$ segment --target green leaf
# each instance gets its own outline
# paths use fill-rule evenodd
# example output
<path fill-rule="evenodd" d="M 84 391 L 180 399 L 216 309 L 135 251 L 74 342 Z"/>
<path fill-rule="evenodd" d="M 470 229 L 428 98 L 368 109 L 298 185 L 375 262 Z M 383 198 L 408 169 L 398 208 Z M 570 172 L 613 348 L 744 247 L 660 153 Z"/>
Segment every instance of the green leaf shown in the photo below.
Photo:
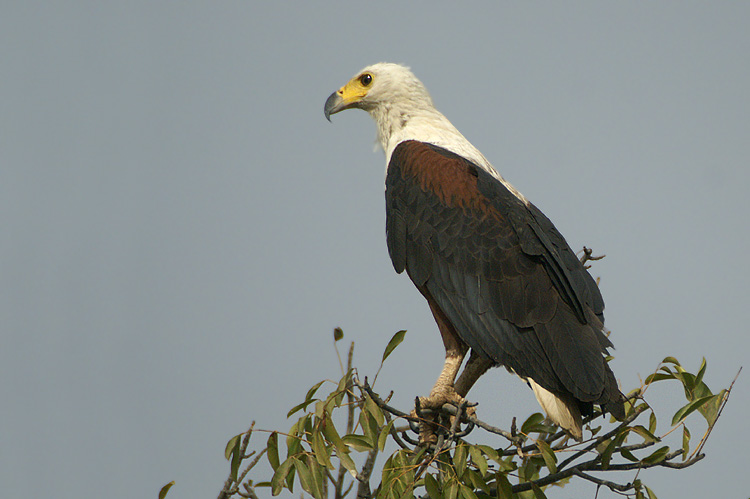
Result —
<path fill-rule="evenodd" d="M 314 395 L 319 388 L 326 380 L 324 380 L 317 383 L 309 389 L 307 393 L 303 402 L 293 407 L 287 414 L 287 418 L 299 411 L 304 409 L 315 400 L 319 400 L 313 398 Z"/>
<path fill-rule="evenodd" d="M 529 482 L 534 480 L 539 477 L 539 473 L 543 459 L 538 459 L 531 458 L 524 461 L 526 462 L 520 467 L 518 471 L 519 481 L 524 481 Z"/>
<path fill-rule="evenodd" d="M 308 391 L 305 397 L 305 401 L 309 401 L 312 400 L 314 395 L 319 388 L 326 380 L 322 380 L 311 387 Z"/>
<path fill-rule="evenodd" d="M 339 340 L 343 339 L 344 335 L 343 331 L 340 327 L 336 327 L 333 331 L 334 337 L 334 342 L 338 342 Z"/>
<path fill-rule="evenodd" d="M 350 447 L 359 452 L 369 451 L 373 449 L 373 445 L 368 439 L 360 435 L 350 434 L 342 437 L 343 442 Z"/>
<path fill-rule="evenodd" d="M 542 490 L 539 486 L 532 482 L 531 483 L 532 490 L 536 499 L 546 499 L 546 496 Z"/>
<path fill-rule="evenodd" d="M 701 366 L 700 366 L 698 374 L 696 375 L 695 382 L 696 386 L 700 385 L 701 384 L 707 367 L 707 363 L 705 357 L 702 358 Z"/>
<path fill-rule="evenodd" d="M 495 462 L 499 464 L 504 464 L 505 462 L 497 451 L 497 450 L 489 446 L 485 445 L 476 445 L 488 458 Z"/>
<path fill-rule="evenodd" d="M 648 429 L 651 434 L 655 433 L 657 428 L 657 419 L 653 410 L 650 414 L 649 419 L 649 427 Z"/>
<path fill-rule="evenodd" d="M 683 451 L 682 457 L 683 461 L 687 460 L 690 446 L 690 433 L 687 427 L 683 425 L 682 452 Z"/>
<path fill-rule="evenodd" d="M 290 429 L 286 437 L 287 457 L 298 454 L 298 453 L 302 452 L 302 443 L 305 439 L 305 428 L 311 417 L 308 413 L 301 417 Z"/>
<path fill-rule="evenodd" d="M 381 473 L 381 488 L 386 486 L 386 490 L 389 490 L 391 495 L 395 497 L 399 496 L 402 491 L 398 487 L 397 478 L 398 478 L 397 474 L 394 474 L 394 469 L 396 466 L 396 459 L 397 453 L 395 453 L 386 460 Z"/>
<path fill-rule="evenodd" d="M 663 358 L 662 363 L 665 364 L 670 363 L 676 365 L 676 366 L 680 366 L 680 365 L 679 361 L 675 358 L 671 356 L 670 356 Z"/>
<path fill-rule="evenodd" d="M 392 352 L 403 340 L 406 334 L 406 330 L 401 330 L 394 334 L 394 335 L 389 342 L 384 352 L 381 362 L 385 362 L 387 358 Z"/>
<path fill-rule="evenodd" d="M 319 418 L 312 417 L 310 414 L 306 414 L 304 418 L 304 424 L 303 428 L 304 428 L 303 434 L 305 439 L 308 441 L 313 432 L 313 427 L 315 423 L 316 427 L 319 423 Z"/>
<path fill-rule="evenodd" d="M 691 392 L 690 393 L 686 393 L 686 397 L 690 400 L 694 400 L 705 396 L 712 395 L 712 392 L 705 383 L 701 381 L 700 383 L 696 383 Z"/>
<path fill-rule="evenodd" d="M 658 499 L 656 495 L 648 486 L 644 485 L 644 489 L 645 488 L 648 495 L 649 499 Z"/>
<path fill-rule="evenodd" d="M 660 441 L 660 438 L 654 435 L 651 431 L 640 425 L 638 425 L 631 428 L 632 431 L 643 437 L 645 442 L 656 442 Z"/>
<path fill-rule="evenodd" d="M 381 484 L 393 497 L 404 498 L 412 498 L 415 484 L 414 481 L 415 475 L 414 471 L 415 467 L 410 461 L 411 452 L 400 450 L 393 454 L 386 462 L 383 467 Z"/>
<path fill-rule="evenodd" d="M 479 448 L 474 445 L 469 446 L 469 451 L 473 464 L 478 468 L 483 478 L 486 474 L 488 469 L 488 464 L 486 459 Z"/>
<path fill-rule="evenodd" d="M 454 453 L 453 460 L 454 467 L 457 475 L 461 479 L 466 468 L 468 452 L 467 454 L 466 444 L 460 443 L 456 446 Z"/>
<path fill-rule="evenodd" d="M 316 494 L 313 477 L 311 472 L 309 468 L 306 464 L 298 460 L 294 462 L 294 466 L 297 472 L 299 478 L 300 484 L 305 491 L 317 498 L 320 499 L 320 496 Z"/>
<path fill-rule="evenodd" d="M 340 407 L 342 403 L 348 387 L 352 370 L 349 370 L 340 380 L 338 384 L 337 389 L 328 396 L 327 406 L 329 406 L 328 402 L 331 401 L 335 404 L 335 407 Z"/>
<path fill-rule="evenodd" d="M 287 474 L 285 483 L 286 487 L 290 492 L 290 493 L 293 492 L 294 484 L 294 480 L 296 472 L 296 470 L 294 466 L 292 466 L 288 474 Z M 299 460 L 297 457 L 293 457 L 293 461 L 295 462 Z"/>
<path fill-rule="evenodd" d="M 326 415 L 324 420 L 321 423 L 321 428 L 326 439 L 334 445 L 338 452 L 346 452 L 347 449 L 343 441 L 339 435 L 329 415 Z"/>
<path fill-rule="evenodd" d="M 324 492 L 327 478 L 325 467 L 318 465 L 312 456 L 308 455 L 307 458 L 308 462 L 308 466 L 311 472 L 312 476 L 314 489 L 316 493 L 316 497 L 320 499 L 325 499 L 326 495 Z"/>
<path fill-rule="evenodd" d="M 633 400 L 625 400 L 624 402 L 624 406 L 625 412 L 627 417 L 631 416 L 635 410 Z"/>
<path fill-rule="evenodd" d="M 299 451 L 300 447 L 299 439 L 298 435 L 300 431 L 299 428 L 301 423 L 301 419 L 298 419 L 291 427 L 286 436 L 287 456 L 295 454 Z"/>
<path fill-rule="evenodd" d="M 676 425 L 691 413 L 693 412 L 719 395 L 710 395 L 708 396 L 699 398 L 699 399 L 691 402 L 684 406 L 676 412 L 672 419 L 672 426 Z"/>
<path fill-rule="evenodd" d="M 347 453 L 341 452 L 337 449 L 337 455 L 341 464 L 344 468 L 348 470 L 352 477 L 356 478 L 358 474 L 357 471 L 356 466 L 354 462 L 351 457 Z"/>
<path fill-rule="evenodd" d="M 428 450 L 427 447 L 422 447 L 414 450 L 417 452 L 406 453 L 410 456 L 410 460 L 407 464 L 412 467 L 415 468 L 422 464 L 424 455 L 427 454 Z"/>
<path fill-rule="evenodd" d="M 508 456 L 501 460 L 498 464 L 498 470 L 503 471 L 510 472 L 517 471 L 519 467 L 515 460 L 517 456 Z"/>
<path fill-rule="evenodd" d="M 532 432 L 541 424 L 545 417 L 543 414 L 537 412 L 529 416 L 526 421 L 522 424 L 521 428 L 521 432 L 527 435 Z"/>
<path fill-rule="evenodd" d="M 312 434 L 312 438 L 311 447 L 317 461 L 320 465 L 332 470 L 334 467 L 331 461 L 330 461 L 328 449 L 325 444 L 323 437 L 320 431 L 314 431 Z"/>
<path fill-rule="evenodd" d="M 687 396 L 689 396 L 694 392 L 695 388 L 695 376 L 692 374 L 687 372 L 683 372 L 680 376 L 682 382 Z"/>
<path fill-rule="evenodd" d="M 244 434 L 239 434 L 230 439 L 225 449 L 225 456 L 229 461 L 231 458 L 230 471 L 230 477 L 233 481 L 236 480 L 240 462 L 240 450 L 241 438 Z"/>
<path fill-rule="evenodd" d="M 503 499 L 514 499 L 515 495 L 512 491 L 512 486 L 504 473 L 498 472 L 496 475 L 496 489 L 498 498 Z"/>
<path fill-rule="evenodd" d="M 453 480 L 445 486 L 444 491 L 444 497 L 447 499 L 457 499 L 458 492 L 459 488 L 458 485 L 458 481 Z"/>
<path fill-rule="evenodd" d="M 698 410 L 704 417 L 709 425 L 713 425 L 718 417 L 718 412 L 724 399 L 726 392 L 725 388 L 718 393 L 714 396 L 715 398 L 709 401 L 704 405 L 699 407 Z"/>
<path fill-rule="evenodd" d="M 363 437 L 367 442 L 371 450 L 375 446 L 379 436 L 379 427 L 373 416 L 364 410 L 360 412 L 359 421 L 364 434 Z"/>
<path fill-rule="evenodd" d="M 159 493 L 158 498 L 159 499 L 164 499 L 167 495 L 167 494 L 170 489 L 175 483 L 175 481 L 171 481 L 162 487 Z"/>
<path fill-rule="evenodd" d="M 655 382 L 670 379 L 675 379 L 675 376 L 671 373 L 667 374 L 663 373 L 652 373 L 646 378 L 644 383 L 647 385 Z"/>
<path fill-rule="evenodd" d="M 306 400 L 303 402 L 293 407 L 287 414 L 287 418 L 291 417 L 294 414 L 301 410 L 305 410 L 307 407 L 309 405 L 317 399 L 309 399 L 311 400 Z"/>
<path fill-rule="evenodd" d="M 471 488 L 463 484 L 459 485 L 460 494 L 463 498 L 468 499 L 478 499 L 478 498 Z"/>
<path fill-rule="evenodd" d="M 376 421 L 378 426 L 382 426 L 385 422 L 384 415 L 380 407 L 376 403 L 370 396 L 366 396 L 365 399 L 364 410 L 374 417 Z"/>
<path fill-rule="evenodd" d="M 326 403 L 322 400 L 317 400 L 313 414 L 319 419 L 324 419 L 327 412 L 328 412 L 326 408 Z"/>
<path fill-rule="evenodd" d="M 480 490 L 487 494 L 491 494 L 491 487 L 485 480 L 479 472 L 473 469 L 468 468 L 465 473 L 462 481 L 473 489 Z"/>
<path fill-rule="evenodd" d="M 267 458 L 273 470 L 276 471 L 280 463 L 279 459 L 278 446 L 278 434 L 274 430 L 269 437 L 267 443 Z"/>
<path fill-rule="evenodd" d="M 387 440 L 395 421 L 391 421 L 384 427 L 380 431 L 377 444 L 378 450 L 383 451 L 386 444 Z"/>
<path fill-rule="evenodd" d="M 557 459 L 555 454 L 552 450 L 548 443 L 540 439 L 535 442 L 538 448 L 550 473 L 556 473 L 557 471 L 556 465 Z"/>
<path fill-rule="evenodd" d="M 633 453 L 626 449 L 621 449 L 620 451 L 620 455 L 625 458 L 631 461 L 632 462 L 638 462 L 639 460 L 637 457 L 632 454 Z"/>
<path fill-rule="evenodd" d="M 652 464 L 656 463 L 661 462 L 664 458 L 669 452 L 670 448 L 667 446 L 663 446 L 655 451 L 641 461 L 645 464 Z"/>
<path fill-rule="evenodd" d="M 238 434 L 231 438 L 227 443 L 225 449 L 225 459 L 230 460 L 236 448 L 238 451 L 241 440 L 243 434 Z"/>
<path fill-rule="evenodd" d="M 424 483 L 425 489 L 430 499 L 441 499 L 443 496 L 441 492 L 437 481 L 432 474 L 427 473 L 424 477 Z"/>
<path fill-rule="evenodd" d="M 295 459 L 294 457 L 290 457 L 283 462 L 275 471 L 271 481 L 272 495 L 274 496 L 278 495 L 281 491 L 284 485 L 284 483 L 293 467 Z"/>
<path fill-rule="evenodd" d="M 618 438 L 611 439 L 609 442 L 601 453 L 601 466 L 603 470 L 607 470 L 613 453 L 617 445 Z"/>

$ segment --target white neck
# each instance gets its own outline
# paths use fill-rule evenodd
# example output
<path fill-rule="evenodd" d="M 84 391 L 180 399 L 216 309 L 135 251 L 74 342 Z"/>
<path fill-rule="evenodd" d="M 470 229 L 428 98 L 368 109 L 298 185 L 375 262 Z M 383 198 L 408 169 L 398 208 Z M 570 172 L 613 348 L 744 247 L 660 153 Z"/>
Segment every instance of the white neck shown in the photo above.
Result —
<path fill-rule="evenodd" d="M 417 108 L 410 106 L 399 108 L 379 106 L 369 111 L 377 125 L 379 141 L 386 154 L 386 162 L 388 163 L 395 147 L 401 142 L 408 140 L 415 140 L 430 143 L 444 148 L 469 159 L 489 172 L 495 174 L 494 169 L 486 159 L 450 122 L 447 118 L 433 107 L 425 107 Z"/>
<path fill-rule="evenodd" d="M 471 144 L 452 124 L 444 115 L 431 106 L 405 106 L 401 108 L 378 106 L 368 111 L 377 124 L 378 134 L 378 139 L 386 155 L 386 169 L 390 162 L 391 156 L 397 145 L 402 142 L 409 140 L 415 140 L 436 145 L 459 155 L 471 161 L 495 177 L 520 199 L 527 202 L 523 195 L 519 192 L 500 175 L 478 149 Z"/>

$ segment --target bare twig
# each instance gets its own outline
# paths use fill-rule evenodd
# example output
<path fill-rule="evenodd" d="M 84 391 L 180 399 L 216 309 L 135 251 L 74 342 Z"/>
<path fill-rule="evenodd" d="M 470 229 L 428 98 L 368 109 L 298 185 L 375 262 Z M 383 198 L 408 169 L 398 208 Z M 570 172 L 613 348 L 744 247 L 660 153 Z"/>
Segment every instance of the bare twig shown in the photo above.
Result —
<path fill-rule="evenodd" d="M 364 499 L 371 498 L 372 494 L 369 481 L 374 468 L 374 464 L 378 453 L 377 448 L 369 452 L 365 463 L 362 468 L 361 472 L 357 474 L 357 479 L 359 482 L 357 493 L 357 499 Z"/>
<path fill-rule="evenodd" d="M 702 454 L 694 458 L 687 461 L 677 463 L 669 462 L 682 454 L 681 449 L 666 455 L 662 460 L 650 463 L 643 463 L 642 461 L 630 463 L 614 464 L 605 467 L 601 464 L 599 456 L 589 461 L 579 463 L 572 467 L 530 482 L 524 482 L 517 484 L 512 487 L 513 492 L 521 492 L 533 489 L 532 483 L 540 487 L 554 483 L 571 476 L 575 475 L 588 480 L 589 475 L 580 473 L 583 471 L 622 471 L 648 469 L 654 467 L 663 467 L 679 469 L 687 467 L 694 464 L 704 457 Z M 612 489 L 615 490 L 629 490 L 633 488 L 632 483 L 628 489 Z M 595 483 L 602 485 L 599 481 L 591 480 Z"/>
<path fill-rule="evenodd" d="M 347 412 L 347 434 L 351 433 L 354 427 L 355 409 L 352 375 L 346 384 L 346 393 L 348 405 Z M 344 489 L 344 481 L 347 471 L 345 467 L 340 463 L 336 479 L 333 483 L 335 490 L 335 499 L 341 499 L 346 496 Z M 347 359 L 347 370 L 343 373 L 352 373 L 354 348 L 354 342 L 351 342 Z"/>
<path fill-rule="evenodd" d="M 584 246 L 583 249 L 583 254 L 580 258 L 581 264 L 585 266 L 586 268 L 590 268 L 590 265 L 586 266 L 587 261 L 595 261 L 600 260 L 606 257 L 606 255 L 592 256 L 592 252 L 593 250 Z"/>
<path fill-rule="evenodd" d="M 380 408 L 392 414 L 397 417 L 406 419 L 410 421 L 419 422 L 419 419 L 401 411 L 387 404 L 381 399 L 377 393 L 375 393 L 369 385 L 366 377 L 363 385 L 358 379 L 354 378 L 353 381 L 359 388 L 367 393 Z"/>
<path fill-rule="evenodd" d="M 633 488 L 633 484 L 631 483 L 624 485 L 609 481 L 600 479 L 593 476 L 585 473 L 575 468 L 573 474 L 589 481 L 595 483 L 599 485 L 605 486 L 613 490 L 625 492 Z"/>
<path fill-rule="evenodd" d="M 224 486 L 218 496 L 218 499 L 227 499 L 236 494 L 240 495 L 244 497 L 255 498 L 253 487 L 249 483 L 244 485 L 247 492 L 243 493 L 239 488 L 252 468 L 254 468 L 267 451 L 266 447 L 257 454 L 255 450 L 246 455 L 246 451 L 255 426 L 254 420 L 243 438 L 239 449 L 240 461 L 241 462 L 254 456 L 256 457 L 247 465 L 243 471 L 234 478 L 230 475 L 225 482 Z"/>

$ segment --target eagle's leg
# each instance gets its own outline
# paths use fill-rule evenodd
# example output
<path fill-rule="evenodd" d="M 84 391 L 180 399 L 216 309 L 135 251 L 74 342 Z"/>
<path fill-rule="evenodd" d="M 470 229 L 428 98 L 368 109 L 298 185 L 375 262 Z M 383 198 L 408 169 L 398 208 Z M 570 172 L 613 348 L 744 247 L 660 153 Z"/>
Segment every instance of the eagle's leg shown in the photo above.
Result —
<path fill-rule="evenodd" d="M 444 366 L 437 380 L 428 397 L 420 397 L 420 403 L 423 408 L 437 409 L 446 403 L 452 403 L 457 404 L 464 400 L 456 391 L 454 385 L 454 381 L 465 356 L 465 352 L 447 351 Z"/>
<path fill-rule="evenodd" d="M 454 383 L 454 389 L 456 394 L 460 400 L 465 398 L 478 379 L 494 364 L 493 361 L 479 354 L 472 349 L 470 356 L 463 370 L 458 378 Z M 467 416 L 475 416 L 476 412 L 475 407 L 471 406 L 465 409 Z"/>
<path fill-rule="evenodd" d="M 468 346 L 462 341 L 446 315 L 440 308 L 426 289 L 421 289 L 427 300 L 441 334 L 446 353 L 444 366 L 437 380 L 428 397 L 420 397 L 421 407 L 436 409 L 449 402 L 457 404 L 464 399 L 455 391 L 454 384 L 457 374 L 468 350 Z"/>
<path fill-rule="evenodd" d="M 456 405 L 460 404 L 464 399 L 456 391 L 454 387 L 454 381 L 465 355 L 465 350 L 447 350 L 444 366 L 437 380 L 428 397 L 418 397 L 419 408 L 436 410 L 441 408 L 446 403 L 452 403 Z M 420 443 L 437 443 L 437 437 L 436 433 L 439 427 L 439 417 L 425 417 L 415 411 L 412 414 L 421 418 L 419 425 L 420 432 L 419 439 Z"/>
<path fill-rule="evenodd" d="M 455 389 L 454 384 L 456 377 L 467 352 L 468 347 L 460 338 L 445 314 L 437 305 L 425 288 L 419 289 L 426 297 L 441 334 L 445 348 L 446 353 L 444 366 L 437 380 L 428 397 L 419 397 L 419 404 L 421 408 L 430 409 L 438 409 L 446 403 L 460 404 L 464 399 Z M 436 442 L 435 432 L 436 428 L 436 421 L 423 421 L 420 425 L 420 442 Z"/>
<path fill-rule="evenodd" d="M 479 354 L 472 350 L 468 361 L 461 374 L 454 384 L 455 390 L 458 395 L 465 398 L 469 391 L 480 377 L 493 365 L 493 361 Z"/>

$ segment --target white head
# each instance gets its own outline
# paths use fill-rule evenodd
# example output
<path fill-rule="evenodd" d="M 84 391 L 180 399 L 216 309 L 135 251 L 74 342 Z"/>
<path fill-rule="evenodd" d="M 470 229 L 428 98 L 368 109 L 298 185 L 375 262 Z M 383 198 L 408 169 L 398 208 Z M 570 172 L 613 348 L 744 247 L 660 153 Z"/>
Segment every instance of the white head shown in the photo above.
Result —
<path fill-rule="evenodd" d="M 379 141 L 387 154 L 393 138 L 407 126 L 413 118 L 420 116 L 428 116 L 434 121 L 447 120 L 435 109 L 431 97 L 422 83 L 406 66 L 390 63 L 379 63 L 367 67 L 360 71 L 345 85 L 331 95 L 326 102 L 324 110 L 326 118 L 330 120 L 330 115 L 347 109 L 356 108 L 366 110 L 377 123 Z"/>
<path fill-rule="evenodd" d="M 403 112 L 428 108 L 434 109 L 431 97 L 424 86 L 406 66 L 392 63 L 379 63 L 366 67 L 355 75 L 348 83 L 332 94 L 326 102 L 324 110 L 326 117 L 330 120 L 330 115 L 351 108 L 357 108 L 365 110 L 375 118 L 390 109 L 396 108 Z"/>
<path fill-rule="evenodd" d="M 435 108 L 431 97 L 423 84 L 406 66 L 390 63 L 379 63 L 367 67 L 360 71 L 341 88 L 329 96 L 324 107 L 324 113 L 329 122 L 331 115 L 347 109 L 356 108 L 365 110 L 374 118 L 378 129 L 378 138 L 386 154 L 386 163 L 390 162 L 390 157 L 397 144 L 406 140 L 416 140 L 434 144 L 443 147 L 467 158 L 499 177 L 490 164 L 473 145 L 468 142 L 443 114 Z"/>

